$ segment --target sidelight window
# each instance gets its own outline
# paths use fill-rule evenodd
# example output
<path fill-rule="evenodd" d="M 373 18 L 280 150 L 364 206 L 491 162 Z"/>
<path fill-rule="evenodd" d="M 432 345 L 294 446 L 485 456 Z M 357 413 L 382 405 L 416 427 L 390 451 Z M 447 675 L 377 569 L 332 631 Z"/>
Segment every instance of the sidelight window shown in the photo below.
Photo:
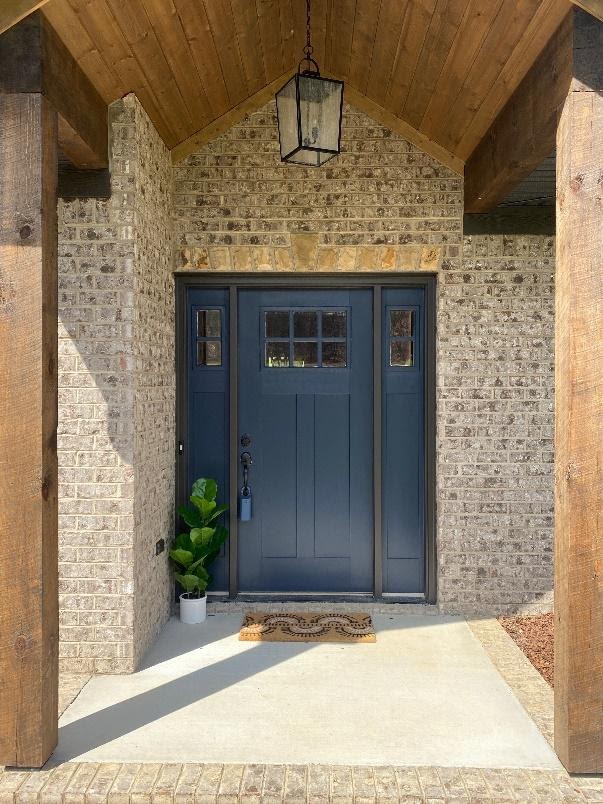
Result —
<path fill-rule="evenodd" d="M 415 310 L 399 308 L 389 309 L 389 367 L 414 367 L 415 359 L 416 316 Z"/>
<path fill-rule="evenodd" d="M 196 366 L 217 367 L 222 366 L 222 312 L 220 308 L 214 309 L 197 309 L 196 314 Z"/>
<path fill-rule="evenodd" d="M 263 354 L 264 366 L 268 368 L 345 368 L 348 364 L 348 331 L 347 310 L 319 309 L 291 309 L 268 310 L 263 312 Z"/>

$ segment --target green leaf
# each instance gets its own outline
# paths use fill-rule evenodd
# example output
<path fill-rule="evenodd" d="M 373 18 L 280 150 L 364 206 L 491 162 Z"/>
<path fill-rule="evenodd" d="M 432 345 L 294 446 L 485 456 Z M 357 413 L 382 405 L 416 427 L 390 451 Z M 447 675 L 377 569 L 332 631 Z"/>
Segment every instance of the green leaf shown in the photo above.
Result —
<path fill-rule="evenodd" d="M 209 501 L 215 501 L 217 494 L 218 489 L 217 482 L 213 479 L 209 478 L 206 480 L 205 495 L 205 499 Z"/>
<path fill-rule="evenodd" d="M 205 498 L 197 495 L 193 495 L 189 498 L 191 502 L 199 512 L 201 512 Z"/>
<path fill-rule="evenodd" d="M 197 547 L 205 548 L 211 544 L 212 538 L 216 529 L 208 527 L 204 527 L 202 528 L 195 528 L 191 530 L 190 537 L 193 544 Z"/>
<path fill-rule="evenodd" d="M 176 574 L 175 577 L 178 582 L 184 588 L 187 593 L 190 593 L 196 590 L 201 590 L 199 578 L 195 575 L 189 574 L 184 575 Z"/>
<path fill-rule="evenodd" d="M 194 546 L 188 533 L 180 533 L 176 538 L 174 542 L 174 547 L 192 552 L 194 548 Z"/>
<path fill-rule="evenodd" d="M 178 564 L 186 569 L 193 562 L 194 558 L 193 553 L 187 550 L 180 548 L 170 549 L 169 553 L 170 557 Z"/>
<path fill-rule="evenodd" d="M 217 507 L 212 513 L 209 517 L 207 521 L 208 523 L 213 521 L 230 508 L 228 504 L 224 504 Z"/>
<path fill-rule="evenodd" d="M 189 506 L 179 506 L 178 512 L 186 524 L 191 528 L 203 526 L 204 522 L 202 514 L 196 508 Z"/>
<path fill-rule="evenodd" d="M 215 480 L 211 478 L 199 478 L 193 484 L 191 492 L 192 496 L 195 496 L 203 498 L 210 502 L 215 500 L 217 493 L 217 484 Z"/>

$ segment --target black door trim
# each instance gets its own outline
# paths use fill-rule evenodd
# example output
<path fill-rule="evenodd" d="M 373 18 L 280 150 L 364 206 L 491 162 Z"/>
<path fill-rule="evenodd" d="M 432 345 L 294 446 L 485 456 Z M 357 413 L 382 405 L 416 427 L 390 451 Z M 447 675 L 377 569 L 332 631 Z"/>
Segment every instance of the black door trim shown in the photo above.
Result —
<path fill-rule="evenodd" d="M 198 287 L 219 287 L 228 289 L 230 298 L 230 503 L 232 513 L 237 511 L 238 493 L 238 322 L 237 308 L 239 288 L 252 287 L 271 289 L 282 288 L 373 288 L 374 374 L 374 524 L 374 599 L 395 602 L 418 602 L 436 603 L 437 597 L 436 480 L 436 276 L 413 273 L 365 273 L 277 274 L 273 272 L 175 272 L 176 320 L 175 330 L 176 410 L 176 447 L 175 451 L 176 505 L 186 502 L 187 494 L 184 457 L 179 448 L 187 449 L 187 437 L 186 306 L 187 289 Z M 426 292 L 425 454 L 426 532 L 425 597 L 382 594 L 381 478 L 381 375 L 382 371 L 381 348 L 381 287 L 423 286 Z M 234 598 L 238 594 L 237 561 L 237 516 L 233 515 L 230 522 L 229 557 L 229 597 Z M 177 512 L 175 514 L 175 529 L 179 525 Z"/>

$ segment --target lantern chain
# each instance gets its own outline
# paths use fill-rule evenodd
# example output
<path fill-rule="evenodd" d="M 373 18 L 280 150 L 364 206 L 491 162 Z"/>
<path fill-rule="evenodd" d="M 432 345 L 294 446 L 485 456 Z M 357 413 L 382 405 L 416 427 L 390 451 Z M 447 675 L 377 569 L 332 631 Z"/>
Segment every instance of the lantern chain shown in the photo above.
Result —
<path fill-rule="evenodd" d="M 311 0 L 306 0 L 307 11 L 306 26 L 306 44 L 303 50 L 307 61 L 310 61 L 313 51 L 313 47 L 311 43 Z"/>

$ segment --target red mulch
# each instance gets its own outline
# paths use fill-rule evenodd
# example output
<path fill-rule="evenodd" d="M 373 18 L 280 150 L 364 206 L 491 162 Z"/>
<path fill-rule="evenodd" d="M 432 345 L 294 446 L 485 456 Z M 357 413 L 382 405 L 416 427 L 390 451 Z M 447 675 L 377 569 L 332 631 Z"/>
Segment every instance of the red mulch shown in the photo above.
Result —
<path fill-rule="evenodd" d="M 554 651 L 554 623 L 552 614 L 544 614 L 529 616 L 502 616 L 497 619 L 524 653 L 533 665 L 550 685 L 553 686 Z"/>

